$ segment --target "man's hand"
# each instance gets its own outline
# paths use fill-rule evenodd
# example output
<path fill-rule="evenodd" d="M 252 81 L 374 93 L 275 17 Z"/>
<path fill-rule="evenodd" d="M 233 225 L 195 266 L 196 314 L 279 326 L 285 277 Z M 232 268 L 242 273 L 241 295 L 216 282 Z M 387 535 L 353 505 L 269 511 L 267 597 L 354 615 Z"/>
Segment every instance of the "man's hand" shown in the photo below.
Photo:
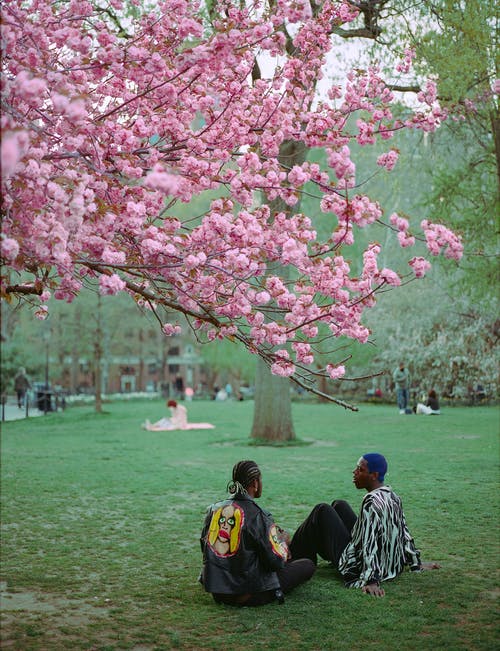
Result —
<path fill-rule="evenodd" d="M 369 584 L 362 587 L 362 589 L 363 593 L 368 594 L 372 596 L 379 597 L 385 597 L 385 590 L 375 583 L 371 584 Z"/>
<path fill-rule="evenodd" d="M 440 569 L 441 565 L 436 562 L 431 561 L 429 562 L 422 562 L 421 565 L 421 570 L 433 570 Z"/>

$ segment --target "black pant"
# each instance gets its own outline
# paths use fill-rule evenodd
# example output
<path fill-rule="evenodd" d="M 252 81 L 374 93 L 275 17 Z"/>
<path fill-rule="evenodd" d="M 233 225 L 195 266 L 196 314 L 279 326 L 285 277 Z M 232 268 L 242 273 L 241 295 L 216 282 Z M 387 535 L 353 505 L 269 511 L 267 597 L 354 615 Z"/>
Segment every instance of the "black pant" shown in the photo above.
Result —
<path fill-rule="evenodd" d="M 325 503 L 317 504 L 306 519 L 295 532 L 291 542 L 290 549 L 293 558 L 308 558 L 317 564 L 317 555 L 330 562 L 337 568 L 341 556 L 347 545 L 351 540 L 351 532 L 357 517 L 348 503 L 342 500 L 336 500 L 330 505 Z"/>
<path fill-rule="evenodd" d="M 316 570 L 315 565 L 309 558 L 302 558 L 288 562 L 283 569 L 277 571 L 282 593 L 286 594 L 302 583 L 310 579 Z M 271 590 L 262 592 L 239 595 L 225 594 L 212 594 L 215 602 L 238 606 L 258 606 L 270 603 L 278 599 L 279 590 Z"/>

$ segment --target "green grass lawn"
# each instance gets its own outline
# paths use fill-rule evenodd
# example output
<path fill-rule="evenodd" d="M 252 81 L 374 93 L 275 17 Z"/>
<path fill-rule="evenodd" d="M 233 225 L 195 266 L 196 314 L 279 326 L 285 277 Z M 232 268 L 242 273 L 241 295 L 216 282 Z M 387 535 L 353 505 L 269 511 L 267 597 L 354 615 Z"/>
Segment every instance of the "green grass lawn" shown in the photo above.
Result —
<path fill-rule="evenodd" d="M 297 436 L 308 445 L 265 447 L 248 445 L 254 402 L 231 403 L 195 402 L 188 404 L 190 421 L 208 420 L 216 425 L 215 431 L 145 432 L 139 425 L 148 416 L 152 421 L 165 414 L 162 401 L 106 405 L 107 413 L 98 415 L 88 408 L 74 407 L 63 413 L 2 424 L 2 565 L 2 649 L 43 650 L 73 649 L 92 650 L 230 649 L 331 650 L 493 649 L 498 648 L 498 424 L 497 408 L 446 408 L 441 416 L 400 416 L 395 406 L 367 405 L 355 414 L 329 404 L 293 404 Z M 361 454 L 371 451 L 384 452 L 390 464 L 386 480 L 402 497 L 408 524 L 424 560 L 440 561 L 442 570 L 415 575 L 408 573 L 385 585 L 386 598 L 378 600 L 344 587 L 336 572 L 322 561 L 313 579 L 290 595 L 285 603 L 254 609 L 217 606 L 197 583 L 201 560 L 198 538 L 207 504 L 223 497 L 233 464 L 242 458 L 254 458 L 263 470 L 264 490 L 260 503 L 271 511 L 279 524 L 293 531 L 316 502 L 345 498 L 357 509 L 363 496 L 352 484 L 352 470 Z"/>

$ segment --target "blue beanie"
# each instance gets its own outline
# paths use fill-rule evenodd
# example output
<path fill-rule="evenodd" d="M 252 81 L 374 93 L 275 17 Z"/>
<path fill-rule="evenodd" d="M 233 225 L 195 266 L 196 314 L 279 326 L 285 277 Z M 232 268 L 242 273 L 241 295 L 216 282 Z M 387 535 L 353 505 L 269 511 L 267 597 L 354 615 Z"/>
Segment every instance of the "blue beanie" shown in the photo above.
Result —
<path fill-rule="evenodd" d="M 367 462 L 369 473 L 378 472 L 378 480 L 383 483 L 385 475 L 387 471 L 387 462 L 384 456 L 378 453 L 369 453 L 362 456 Z"/>

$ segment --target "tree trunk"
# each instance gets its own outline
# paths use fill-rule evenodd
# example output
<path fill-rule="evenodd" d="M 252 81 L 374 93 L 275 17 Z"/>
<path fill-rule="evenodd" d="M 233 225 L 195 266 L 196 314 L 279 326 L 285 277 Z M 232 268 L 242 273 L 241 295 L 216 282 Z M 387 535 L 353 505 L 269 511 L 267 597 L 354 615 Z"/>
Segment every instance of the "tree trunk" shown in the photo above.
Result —
<path fill-rule="evenodd" d="M 94 351 L 94 357 L 95 369 L 94 373 L 95 395 L 95 411 L 98 413 L 102 413 L 102 399 L 101 376 L 102 343 L 101 308 L 101 297 L 99 293 L 97 296 L 97 324 L 95 336 L 96 336 Z"/>
<path fill-rule="evenodd" d="M 76 306 L 75 309 L 73 327 L 74 336 L 72 342 L 71 358 L 70 381 L 70 393 L 76 395 L 79 383 L 79 356 L 79 345 L 81 345 L 81 311 L 79 306 Z"/>
<path fill-rule="evenodd" d="M 288 441 L 296 438 L 292 420 L 290 390 L 290 379 L 272 375 L 269 368 L 262 359 L 258 358 L 256 372 L 254 415 L 251 437 L 255 439 L 262 439 L 270 442 L 277 441 Z"/>
<path fill-rule="evenodd" d="M 257 363 L 256 372 L 254 415 L 251 438 L 269 441 L 286 441 L 295 439 L 291 410 L 290 385 L 290 379 L 272 375 L 268 366 L 259 358 Z M 291 168 L 295 165 L 301 165 L 305 160 L 307 151 L 302 143 L 291 141 L 284 141 L 280 148 L 279 160 L 286 167 Z M 282 199 L 278 198 L 270 202 L 271 213 L 282 212 L 290 213 L 290 208 Z M 300 202 L 293 207 L 295 213 L 300 212 Z M 287 278 L 286 269 L 281 269 L 282 278 Z"/>
<path fill-rule="evenodd" d="M 491 124 L 491 128 L 493 135 L 495 151 L 497 174 L 497 178 L 499 194 L 500 197 L 500 118 L 497 111 L 496 114 L 491 113 L 490 116 Z"/>
<path fill-rule="evenodd" d="M 144 358 L 144 330 L 140 327 L 138 336 L 139 338 L 139 363 L 138 382 L 138 386 L 136 390 L 143 392 L 145 391 L 144 369 L 145 365 Z"/>

